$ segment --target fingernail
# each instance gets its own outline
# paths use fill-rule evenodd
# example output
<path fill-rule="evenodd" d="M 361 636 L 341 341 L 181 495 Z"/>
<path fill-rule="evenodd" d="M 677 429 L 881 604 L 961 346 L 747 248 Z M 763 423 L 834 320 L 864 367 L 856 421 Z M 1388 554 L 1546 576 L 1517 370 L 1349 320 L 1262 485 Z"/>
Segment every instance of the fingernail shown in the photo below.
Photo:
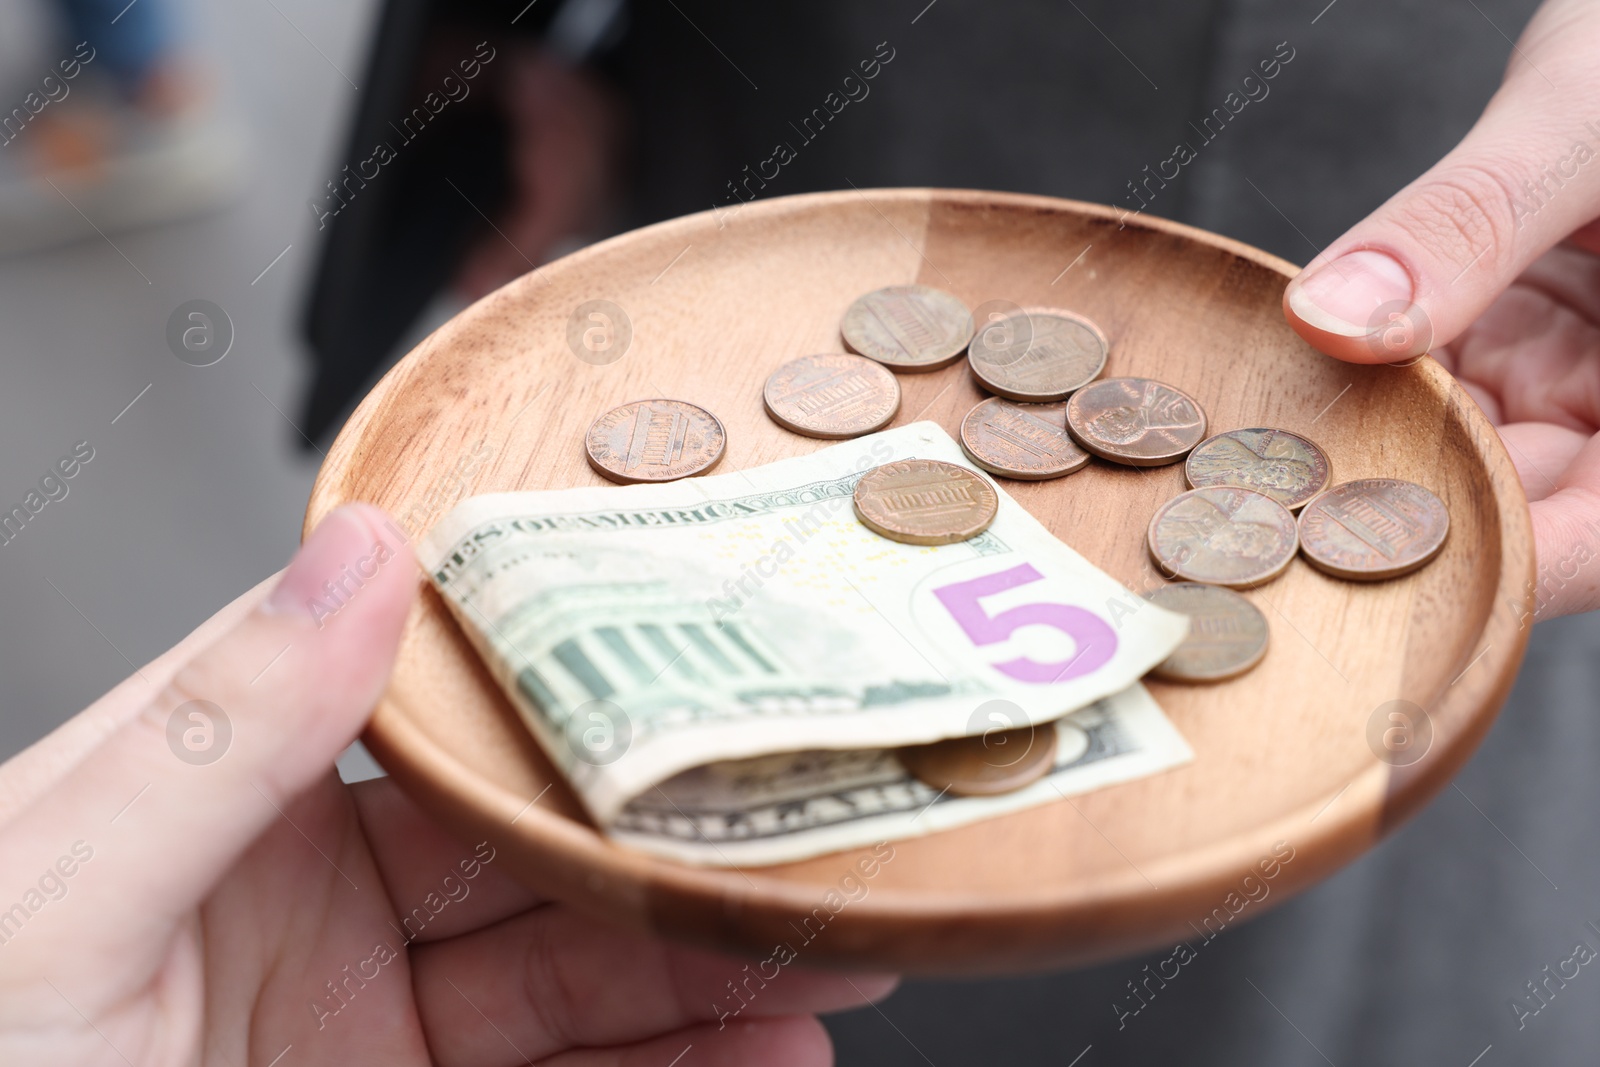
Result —
<path fill-rule="evenodd" d="M 1290 307 L 1298 317 L 1314 328 L 1340 336 L 1364 337 L 1381 327 L 1379 309 L 1394 303 L 1408 304 L 1413 300 L 1414 286 L 1409 273 L 1395 258 L 1381 251 L 1364 249 L 1346 254 L 1291 282 L 1288 300 Z"/>
<path fill-rule="evenodd" d="M 319 622 L 328 612 L 326 605 L 330 597 L 330 587 L 335 590 L 349 583 L 348 569 L 356 561 L 371 554 L 378 539 L 363 515 L 365 509 L 360 505 L 345 505 L 327 515 L 301 547 L 262 606 L 262 610 L 275 614 L 298 615 Z"/>

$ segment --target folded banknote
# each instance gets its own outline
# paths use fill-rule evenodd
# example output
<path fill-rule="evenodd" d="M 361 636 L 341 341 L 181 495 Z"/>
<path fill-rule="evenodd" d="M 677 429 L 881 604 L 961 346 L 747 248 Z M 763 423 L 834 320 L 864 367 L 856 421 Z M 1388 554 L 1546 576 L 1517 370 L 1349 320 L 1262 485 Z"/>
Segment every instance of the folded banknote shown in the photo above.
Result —
<path fill-rule="evenodd" d="M 863 830 L 815 817 L 828 796 L 890 788 L 894 747 L 984 733 L 999 706 L 1010 724 L 1093 733 L 1067 715 L 1081 710 L 1114 745 L 1060 745 L 1055 770 L 1030 788 L 1001 798 L 944 799 L 916 821 L 885 811 L 879 824 L 903 836 L 1043 800 L 1187 760 L 1189 749 L 1136 681 L 1188 634 L 1188 618 L 1144 603 L 1049 532 L 1002 490 L 992 526 L 972 540 L 938 547 L 886 541 L 857 522 L 850 499 L 862 472 L 890 461 L 920 457 L 971 466 L 941 427 L 923 421 L 761 467 L 663 484 L 484 495 L 464 501 L 427 533 L 419 552 L 440 592 L 535 736 L 601 827 L 628 843 L 702 863 L 774 862 L 856 844 Z M 782 770 L 792 795 L 746 788 L 751 781 Z M 767 808 L 811 809 L 785 824 Z"/>

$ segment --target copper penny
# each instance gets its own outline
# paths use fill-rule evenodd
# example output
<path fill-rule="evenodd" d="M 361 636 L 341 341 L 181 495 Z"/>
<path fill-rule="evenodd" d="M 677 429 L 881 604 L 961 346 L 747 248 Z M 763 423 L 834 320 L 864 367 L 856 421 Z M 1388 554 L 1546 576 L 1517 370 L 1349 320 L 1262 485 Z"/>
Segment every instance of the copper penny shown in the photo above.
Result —
<path fill-rule="evenodd" d="M 1053 723 L 1036 727 L 1030 726 L 967 737 L 950 738 L 929 744 L 901 748 L 895 754 L 912 775 L 932 788 L 963 796 L 991 796 L 1015 791 L 1039 779 L 1053 767 L 1057 744 L 1057 730 Z"/>
<path fill-rule="evenodd" d="M 881 364 L 857 355 L 840 353 L 804 356 L 781 365 L 767 380 L 763 396 L 768 414 L 783 427 L 807 436 L 828 439 L 850 438 L 879 430 L 892 421 L 901 403 L 900 387 L 893 374 Z"/>
<path fill-rule="evenodd" d="M 656 399 L 625 403 L 594 420 L 584 437 L 589 464 L 605 477 L 618 483 L 665 482 L 700 473 L 712 468 L 723 457 L 726 441 L 725 428 L 714 415 L 695 405 L 676 400 Z"/>
<path fill-rule="evenodd" d="M 1267 619 L 1250 601 L 1232 590 L 1198 583 L 1179 583 L 1158 588 L 1147 595 L 1147 599 L 1158 606 L 1190 616 L 1190 633 L 1171 655 L 1151 670 L 1155 676 L 1177 682 L 1213 682 L 1235 677 L 1248 671 L 1264 658 L 1268 645 L 1269 631 Z"/>
<path fill-rule="evenodd" d="M 1131 466 L 1159 466 L 1177 461 L 1205 437 L 1206 417 L 1199 404 L 1186 394 L 1160 382 L 1139 378 L 1114 378 L 1093 382 L 1074 393 L 1068 403 L 1067 423 L 1070 434 L 1086 450 L 1105 459 Z"/>
<path fill-rule="evenodd" d="M 931 371 L 952 364 L 965 350 L 974 330 L 970 310 L 957 298 L 940 290 L 918 285 L 883 288 L 858 298 L 847 311 L 842 321 L 842 337 L 851 350 L 901 372 Z"/>
<path fill-rule="evenodd" d="M 1282 505 L 1261 493 L 1237 487 L 1221 486 L 1190 490 L 1170 500 L 1159 509 L 1149 525 L 1148 546 L 1154 558 L 1167 574 L 1195 582 L 1243 588 L 1267 582 L 1287 568 L 1299 547 L 1294 516 Z"/>
<path fill-rule="evenodd" d="M 1328 487 L 1331 476 L 1330 462 L 1322 449 L 1306 438 L 1285 430 L 1269 428 L 1249 428 L 1229 431 L 1204 440 L 1190 452 L 1185 463 L 1185 473 L 1189 486 L 1196 488 L 1218 485 L 1230 485 L 1255 490 L 1295 511 Z"/>
<path fill-rule="evenodd" d="M 1300 536 L 1307 559 L 1320 569 L 1341 578 L 1375 580 L 1400 576 L 1423 566 L 1441 551 L 1449 529 L 1449 514 L 1442 501 L 1424 486 L 1397 479 L 1364 479 L 1336 485 L 1306 505 L 1299 521 Z"/>
<path fill-rule="evenodd" d="M 885 464 L 867 471 L 858 482 L 853 497 L 855 512 L 862 523 L 879 535 L 902 543 L 918 545 L 940 545 L 965 541 L 983 532 L 996 517 L 999 495 L 985 479 L 965 467 L 937 460 L 912 459 Z"/>
<path fill-rule="evenodd" d="M 1065 428 L 1065 403 L 1043 404 L 1023 404 L 1000 398 L 990 398 L 973 407 L 961 423 L 960 438 L 964 450 L 977 466 L 996 475 L 1023 480 L 1041 480 L 1064 476 L 1086 466 L 1091 457 L 1074 443 Z"/>
<path fill-rule="evenodd" d="M 986 389 L 1001 396 L 1028 402 L 1048 402 L 1062 400 L 1101 374 L 1107 360 L 1109 345 L 1103 333 L 1090 320 L 1070 312 L 1038 307 L 1018 312 L 986 325 L 977 331 L 969 345 L 968 358 L 973 374 Z"/>

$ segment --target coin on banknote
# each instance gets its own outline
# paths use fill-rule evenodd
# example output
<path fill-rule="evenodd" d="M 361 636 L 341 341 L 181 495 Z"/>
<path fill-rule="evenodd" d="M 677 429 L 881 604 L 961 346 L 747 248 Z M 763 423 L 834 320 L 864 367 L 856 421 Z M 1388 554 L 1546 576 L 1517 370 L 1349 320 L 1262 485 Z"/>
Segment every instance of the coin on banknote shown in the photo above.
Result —
<path fill-rule="evenodd" d="M 775 422 L 795 432 L 816 438 L 843 439 L 877 431 L 892 421 L 899 408 L 901 397 L 899 385 L 893 374 L 881 364 L 858 355 L 839 353 L 804 356 L 781 365 L 768 379 L 764 388 L 765 407 Z"/>
<path fill-rule="evenodd" d="M 1294 517 L 1283 505 L 1255 491 L 1227 485 L 1190 490 L 1165 503 L 1152 519 L 1148 532 L 1149 551 L 1167 574 L 1195 582 L 1243 588 L 1267 582 L 1287 569 L 1299 545 Z"/>
<path fill-rule="evenodd" d="M 584 437 L 589 464 L 604 477 L 619 483 L 666 482 L 701 473 L 716 465 L 725 451 L 726 437 L 724 427 L 713 414 L 695 405 L 677 400 L 655 399 L 625 403 L 594 420 Z"/>
<path fill-rule="evenodd" d="M 1038 727 L 1028 726 L 1003 731 L 993 730 L 981 735 L 951 738 L 929 744 L 900 748 L 895 754 L 913 776 L 932 788 L 962 796 L 988 796 L 1012 792 L 1034 782 L 1048 772 L 1054 763 L 1057 731 L 1053 723 Z"/>
<path fill-rule="evenodd" d="M 1285 430 L 1269 428 L 1249 428 L 1227 431 L 1204 440 L 1190 452 L 1185 462 L 1185 473 L 1189 486 L 1196 488 L 1218 485 L 1233 485 L 1254 490 L 1270 497 L 1292 510 L 1297 510 L 1328 486 L 1331 474 L 1330 462 L 1322 449 L 1307 438 Z"/>
<path fill-rule="evenodd" d="M 1232 678 L 1244 673 L 1260 662 L 1266 653 L 1269 637 L 1268 623 L 1261 611 L 1240 594 L 1217 586 L 1186 582 L 1160 587 L 1145 596 L 1157 606 L 1190 616 L 1190 633 L 1170 656 L 1151 670 L 1154 675 L 1170 681 L 1187 682 L 1212 682 Z"/>
<path fill-rule="evenodd" d="M 1098 376 L 1106 362 L 1110 344 L 1094 322 L 1071 312 L 1046 308 L 1026 309 L 985 325 L 975 333 L 967 352 L 973 374 L 988 391 L 1019 401 L 1046 402 L 1062 400 Z"/>
<path fill-rule="evenodd" d="M 1065 403 L 1027 404 L 996 397 L 979 402 L 966 416 L 961 424 L 960 439 L 964 450 L 977 466 L 997 475 L 1022 480 L 1044 480 L 1072 473 L 1087 465 L 1091 457 L 1072 440 L 1065 427 Z"/>
<path fill-rule="evenodd" d="M 1402 480 L 1380 478 L 1353 481 L 1334 486 L 1307 504 L 1299 519 L 1299 531 L 1306 558 L 1323 571 L 1345 579 L 1372 580 L 1397 577 L 1421 567 L 1440 553 L 1449 529 L 1449 514 L 1442 501 L 1426 487 Z"/>
<path fill-rule="evenodd" d="M 885 287 L 858 298 L 847 311 L 842 322 L 842 336 L 851 350 L 901 372 L 928 372 L 949 365 L 961 356 L 973 334 L 973 318 L 963 301 L 943 291 L 919 285 Z"/>
<path fill-rule="evenodd" d="M 1158 466 L 1178 461 L 1205 437 L 1206 416 L 1196 401 L 1181 391 L 1154 380 L 1139 378 L 1113 378 L 1092 382 L 1075 392 L 1067 404 L 1067 426 L 1074 439 L 1090 453 L 1112 461 L 1133 466 Z"/>
<path fill-rule="evenodd" d="M 864 525 L 880 535 L 902 543 L 918 545 L 942 545 L 968 540 L 986 530 L 998 512 L 998 493 L 985 479 L 963 466 L 936 460 L 909 459 L 885 464 L 867 471 L 857 484 L 853 497 L 855 512 Z"/>

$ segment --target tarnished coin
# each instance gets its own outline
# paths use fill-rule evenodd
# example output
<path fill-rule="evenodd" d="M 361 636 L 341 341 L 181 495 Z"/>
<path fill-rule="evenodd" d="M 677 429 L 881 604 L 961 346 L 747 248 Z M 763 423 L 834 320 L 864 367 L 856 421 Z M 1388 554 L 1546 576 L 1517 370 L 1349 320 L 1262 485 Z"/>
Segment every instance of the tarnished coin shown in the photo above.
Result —
<path fill-rule="evenodd" d="M 763 392 L 767 411 L 777 423 L 795 432 L 816 438 L 842 439 L 877 431 L 892 421 L 900 406 L 900 387 L 893 374 L 881 364 L 857 355 L 840 353 L 804 356 L 781 365 L 768 379 Z"/>
<path fill-rule="evenodd" d="M 867 471 L 859 481 L 853 495 L 854 508 L 860 521 L 877 534 L 902 543 L 918 545 L 940 545 L 965 541 L 983 532 L 992 522 L 998 510 L 998 493 L 987 481 L 967 468 L 936 460 L 911 459 L 889 463 Z"/>
<path fill-rule="evenodd" d="M 1340 577 L 1361 580 L 1378 580 L 1406 574 L 1426 564 L 1440 552 L 1448 533 L 1449 515 L 1441 499 L 1423 486 L 1397 479 L 1364 479 L 1336 485 L 1306 505 L 1299 520 L 1300 537 L 1307 559 L 1321 570 Z"/>
<path fill-rule="evenodd" d="M 1102 332 L 1090 320 L 1067 311 L 1033 307 L 979 328 L 969 345 L 968 358 L 973 374 L 986 389 L 1003 397 L 1028 402 L 1048 402 L 1062 400 L 1098 376 L 1105 366 L 1110 345 Z"/>
<path fill-rule="evenodd" d="M 1258 664 L 1266 653 L 1269 637 L 1268 623 L 1262 612 L 1242 596 L 1228 589 L 1197 583 L 1178 583 L 1154 590 L 1146 596 L 1154 605 L 1190 616 L 1190 633 L 1173 653 L 1151 671 L 1157 677 L 1180 682 L 1214 682 L 1236 677 Z"/>
<path fill-rule="evenodd" d="M 1133 466 L 1158 466 L 1178 461 L 1205 437 L 1206 417 L 1197 402 L 1183 392 L 1159 382 L 1140 378 L 1113 378 L 1090 383 L 1073 394 L 1067 406 L 1067 428 L 1075 440 L 1090 453 L 1112 461 Z"/>
<path fill-rule="evenodd" d="M 1036 727 L 1028 726 L 1002 731 L 990 731 L 982 735 L 951 738 L 929 744 L 905 747 L 897 750 L 897 757 L 911 774 L 930 787 L 956 795 L 987 796 L 1012 792 L 1039 779 L 1053 767 L 1058 734 L 1053 723 Z"/>
<path fill-rule="evenodd" d="M 656 399 L 631 402 L 609 411 L 594 421 L 584 437 L 589 464 L 604 477 L 619 483 L 658 482 L 670 481 L 707 471 L 721 459 L 727 442 L 724 427 L 714 415 L 695 405 L 676 400 Z"/>
<path fill-rule="evenodd" d="M 997 475 L 1022 480 L 1043 480 L 1062 476 L 1079 470 L 1089 462 L 1090 456 L 1073 442 L 1065 428 L 1065 403 L 1043 404 L 1021 404 L 1001 398 L 990 398 L 973 407 L 961 423 L 960 438 L 964 450 L 977 466 Z"/>
<path fill-rule="evenodd" d="M 842 324 L 842 336 L 850 349 L 900 372 L 931 371 L 953 363 L 965 350 L 974 330 L 970 310 L 957 298 L 940 290 L 918 285 L 882 288 L 857 299 L 846 312 Z"/>
<path fill-rule="evenodd" d="M 1192 450 L 1185 461 L 1185 473 L 1189 486 L 1196 488 L 1218 485 L 1231 485 L 1254 490 L 1270 497 L 1292 510 L 1297 510 L 1328 486 L 1331 476 L 1330 462 L 1322 449 L 1306 438 L 1285 430 L 1269 428 L 1250 428 L 1229 431 L 1206 439 Z"/>
<path fill-rule="evenodd" d="M 1219 486 L 1190 490 L 1170 500 L 1159 509 L 1149 525 L 1148 540 L 1150 552 L 1166 573 L 1189 581 L 1243 588 L 1267 582 L 1287 568 L 1299 547 L 1294 516 L 1279 503 L 1257 492 L 1236 487 Z"/>

